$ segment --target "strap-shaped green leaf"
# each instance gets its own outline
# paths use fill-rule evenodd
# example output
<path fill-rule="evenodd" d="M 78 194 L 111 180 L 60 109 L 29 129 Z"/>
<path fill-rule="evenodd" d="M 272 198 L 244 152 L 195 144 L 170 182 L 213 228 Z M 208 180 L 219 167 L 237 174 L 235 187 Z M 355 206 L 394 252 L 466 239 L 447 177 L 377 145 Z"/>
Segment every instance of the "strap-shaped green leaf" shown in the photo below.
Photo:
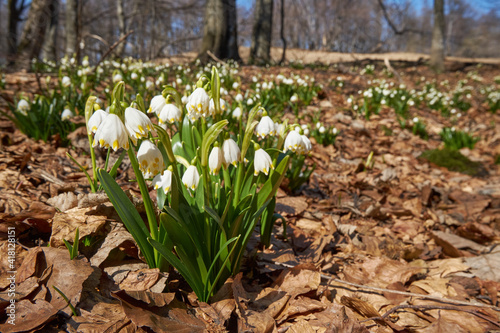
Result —
<path fill-rule="evenodd" d="M 229 122 L 227 119 L 225 119 L 218 122 L 210 127 L 205 134 L 203 138 L 201 154 L 201 163 L 202 167 L 206 167 L 208 163 L 208 151 L 210 147 L 217 138 L 220 133 L 223 129 Z"/>
<path fill-rule="evenodd" d="M 155 267 L 154 252 L 150 244 L 147 240 L 149 236 L 149 231 L 141 217 L 132 203 L 125 193 L 118 185 L 114 179 L 104 170 L 98 170 L 98 177 L 107 195 L 125 226 L 134 238 L 144 256 L 147 263 L 151 268 Z"/>
<path fill-rule="evenodd" d="M 280 163 L 274 171 L 258 193 L 257 196 L 258 197 L 257 206 L 260 207 L 273 196 L 274 196 L 282 181 L 285 175 L 286 169 L 287 169 L 290 156 L 286 156 Z"/>

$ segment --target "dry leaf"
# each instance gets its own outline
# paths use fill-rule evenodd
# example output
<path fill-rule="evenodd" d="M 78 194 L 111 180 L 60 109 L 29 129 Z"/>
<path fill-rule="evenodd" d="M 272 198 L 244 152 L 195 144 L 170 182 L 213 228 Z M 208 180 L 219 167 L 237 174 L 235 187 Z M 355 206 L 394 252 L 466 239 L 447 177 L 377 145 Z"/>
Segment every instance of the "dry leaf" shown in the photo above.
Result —
<path fill-rule="evenodd" d="M 471 272 L 481 279 L 486 280 L 490 280 L 500 282 L 500 251 L 469 258 L 463 258 L 466 265 L 470 266 Z"/>
<path fill-rule="evenodd" d="M 321 282 L 321 277 L 320 273 L 314 270 L 315 269 L 313 265 L 306 264 L 302 264 L 295 267 L 284 270 L 277 279 L 274 284 L 275 286 L 279 287 L 279 290 L 284 291 L 291 295 L 293 299 L 295 296 L 307 293 L 313 290 L 317 290 Z"/>
<path fill-rule="evenodd" d="M 44 300 L 39 299 L 34 304 L 29 300 L 22 300 L 16 303 L 15 317 L 16 315 L 15 325 L 8 323 L 0 324 L 0 332 L 6 333 L 10 333 L 31 331 L 41 327 L 55 317 L 58 311 L 52 304 Z"/>
<path fill-rule="evenodd" d="M 120 282 L 119 288 L 125 291 L 144 291 L 148 290 L 156 284 L 160 277 L 160 271 L 157 267 L 153 269 L 143 269 L 135 271 L 130 271 L 125 278 L 125 279 Z"/>

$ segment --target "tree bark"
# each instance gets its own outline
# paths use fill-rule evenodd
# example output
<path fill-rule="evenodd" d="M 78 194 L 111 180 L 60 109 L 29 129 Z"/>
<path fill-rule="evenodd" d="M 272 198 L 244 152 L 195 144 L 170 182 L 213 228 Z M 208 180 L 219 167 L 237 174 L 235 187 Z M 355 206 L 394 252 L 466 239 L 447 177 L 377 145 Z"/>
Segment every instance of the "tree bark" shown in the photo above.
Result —
<path fill-rule="evenodd" d="M 7 57 L 7 61 L 9 65 L 13 65 L 15 62 L 17 54 L 18 32 L 18 25 L 21 20 L 21 15 L 26 6 L 24 0 L 23 0 L 18 4 L 16 0 L 8 0 L 8 31 L 7 42 L 8 46 Z"/>
<path fill-rule="evenodd" d="M 433 70 L 437 72 L 442 72 L 444 69 L 444 61 L 445 53 L 444 55 L 445 37 L 445 28 L 444 5 L 444 0 L 434 0 L 434 24 L 432 34 L 432 39 L 430 61 L 430 65 Z"/>
<path fill-rule="evenodd" d="M 118 26 L 120 34 L 119 39 L 123 37 L 126 33 L 126 27 L 124 9 L 124 0 L 117 0 L 116 3 L 117 8 L 117 12 Z M 115 52 L 116 56 L 121 58 L 125 49 L 126 41 L 124 41 L 118 45 Z"/>
<path fill-rule="evenodd" d="M 65 39 L 66 43 L 65 50 L 65 54 L 70 57 L 74 55 L 77 51 L 78 41 L 78 0 L 66 0 L 66 9 L 65 13 L 66 13 L 65 23 L 66 37 Z"/>
<path fill-rule="evenodd" d="M 256 0 L 255 18 L 252 36 L 250 59 L 250 63 L 263 64 L 269 63 L 271 59 L 270 55 L 272 34 L 273 3 L 273 0 Z"/>
<path fill-rule="evenodd" d="M 237 25 L 236 0 L 208 0 L 206 5 L 204 33 L 200 52 L 198 57 L 203 63 L 209 59 L 207 51 L 211 51 L 218 59 L 232 59 L 238 61 L 240 60 L 237 41 Z"/>
<path fill-rule="evenodd" d="M 45 33 L 50 20 L 50 5 L 53 0 L 32 0 L 30 10 L 26 21 L 18 48 L 18 55 L 16 64 L 27 69 L 32 58 L 38 58 L 44 41 Z"/>
<path fill-rule="evenodd" d="M 43 58 L 48 60 L 55 61 L 58 59 L 57 52 L 58 27 L 59 15 L 59 0 L 52 0 L 49 6 L 50 16 L 50 20 L 48 29 L 46 33 L 45 40 L 42 51 Z"/>

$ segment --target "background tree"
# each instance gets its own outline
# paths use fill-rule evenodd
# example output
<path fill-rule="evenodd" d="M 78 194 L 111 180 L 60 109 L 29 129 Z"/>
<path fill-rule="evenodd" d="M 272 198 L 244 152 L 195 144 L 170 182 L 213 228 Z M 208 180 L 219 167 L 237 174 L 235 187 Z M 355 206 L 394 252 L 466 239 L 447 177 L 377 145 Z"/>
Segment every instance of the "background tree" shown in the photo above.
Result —
<path fill-rule="evenodd" d="M 273 0 L 256 0 L 255 14 L 252 37 L 250 56 L 250 63 L 265 64 L 271 61 L 270 54 L 272 39 L 273 13 Z"/>
<path fill-rule="evenodd" d="M 21 20 L 21 16 L 23 12 L 27 7 L 25 0 L 18 1 L 14 0 L 8 0 L 8 23 L 7 46 L 7 60 L 9 64 L 14 64 L 17 53 L 18 33 L 18 25 Z"/>
<path fill-rule="evenodd" d="M 45 40 L 42 50 L 42 58 L 53 61 L 57 61 L 59 57 L 57 52 L 58 40 L 58 32 L 59 10 L 59 0 L 52 0 L 49 5 L 49 18 L 48 27 L 46 31 Z"/>
<path fill-rule="evenodd" d="M 432 41 L 430 59 L 430 65 L 435 71 L 440 72 L 444 71 L 444 65 L 445 28 L 444 5 L 444 0 L 434 0 L 434 22 L 432 34 Z"/>
<path fill-rule="evenodd" d="M 207 51 L 211 52 L 217 57 L 221 59 L 229 59 L 240 60 L 237 41 L 237 21 L 236 0 L 208 0 L 206 5 L 204 30 L 203 37 L 199 58 L 205 62 L 208 58 Z"/>
<path fill-rule="evenodd" d="M 79 0 L 66 0 L 65 21 L 65 55 L 71 56 L 76 53 L 79 39 L 78 34 L 79 29 L 78 28 L 79 24 L 78 23 L 79 19 L 78 12 Z"/>

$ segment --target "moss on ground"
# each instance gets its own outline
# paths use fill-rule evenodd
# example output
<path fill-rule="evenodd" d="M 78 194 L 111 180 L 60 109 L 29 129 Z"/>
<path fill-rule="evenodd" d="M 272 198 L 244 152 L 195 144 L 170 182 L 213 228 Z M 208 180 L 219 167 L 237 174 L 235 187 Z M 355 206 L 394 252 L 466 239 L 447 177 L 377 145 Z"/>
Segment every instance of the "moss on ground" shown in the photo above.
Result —
<path fill-rule="evenodd" d="M 428 150 L 422 153 L 420 157 L 436 165 L 447 168 L 448 170 L 462 173 L 473 176 L 478 176 L 482 177 L 488 175 L 488 173 L 481 163 L 472 161 L 458 151 L 445 148 L 442 149 L 438 149 Z"/>

